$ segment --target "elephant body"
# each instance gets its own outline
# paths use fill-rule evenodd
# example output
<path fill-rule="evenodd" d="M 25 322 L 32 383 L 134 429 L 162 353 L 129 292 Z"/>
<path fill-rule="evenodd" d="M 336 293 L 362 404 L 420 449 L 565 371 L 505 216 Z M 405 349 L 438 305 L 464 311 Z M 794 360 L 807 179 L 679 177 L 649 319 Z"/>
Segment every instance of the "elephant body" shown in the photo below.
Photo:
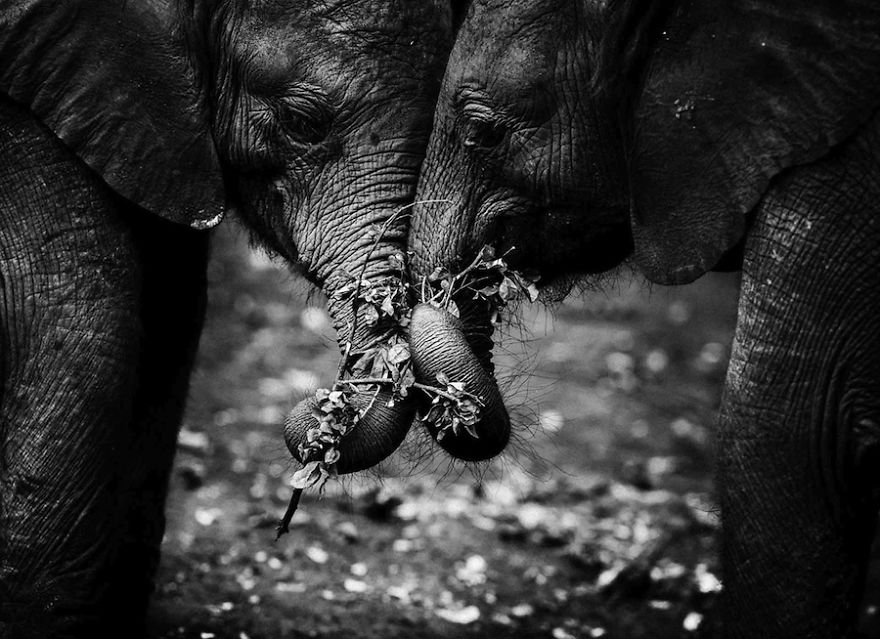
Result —
<path fill-rule="evenodd" d="M 758 206 L 744 246 L 743 279 L 736 329 L 718 427 L 718 486 L 722 511 L 722 561 L 724 568 L 724 617 L 728 636 L 809 637 L 846 637 L 853 633 L 875 530 L 880 492 L 878 433 L 880 413 L 880 336 L 874 311 L 880 303 L 880 119 L 874 119 L 857 135 L 820 161 L 789 171 L 770 187 Z"/>
<path fill-rule="evenodd" d="M 164 530 L 164 499 L 204 311 L 209 230 L 234 208 L 257 240 L 325 291 L 343 350 L 359 352 L 393 337 L 397 325 L 361 322 L 356 333 L 350 330 L 357 308 L 334 293 L 357 273 L 366 278 L 400 277 L 390 258 L 403 253 L 407 221 L 400 213 L 412 201 L 444 64 L 452 42 L 453 4 L 440 0 L 364 0 L 286 3 L 209 0 L 108 3 L 9 0 L 0 2 L 0 456 L 0 636 L 13 637 L 139 636 Z M 403 402 L 380 416 L 394 426 L 398 444 L 411 423 L 415 407 Z M 394 450 L 387 440 L 374 439 L 353 453 L 377 461 Z M 387 229 L 378 239 L 370 233 L 377 224 Z"/>
<path fill-rule="evenodd" d="M 116 195 L 95 177 L 28 112 L 4 98 L 0 107 L 0 180 L 6 185 L 0 203 L 0 272 L 2 276 L 2 387 L 0 424 L 3 452 L 0 528 L 3 540 L 0 570 L 0 624 L 5 636 L 79 636 L 88 629 L 105 627 L 108 609 L 114 612 L 110 623 L 134 628 L 144 613 L 164 529 L 164 498 L 205 306 L 207 234 L 154 217 Z"/>
<path fill-rule="evenodd" d="M 417 198 L 411 235 L 416 276 L 441 266 L 460 270 L 484 244 L 493 244 L 516 268 L 540 270 L 542 286 L 565 285 L 570 277 L 606 271 L 630 257 L 648 278 L 660 284 L 684 284 L 715 268 L 742 268 L 743 280 L 736 332 L 719 421 L 717 485 L 722 508 L 723 603 L 721 613 L 725 637 L 836 638 L 852 635 L 880 500 L 880 332 L 876 315 L 880 300 L 880 15 L 871 3 L 766 3 L 750 0 L 712 3 L 672 0 L 643 3 L 576 0 L 500 3 L 476 0 L 465 17 L 448 64 Z M 489 319 L 476 317 L 465 335 Z"/>

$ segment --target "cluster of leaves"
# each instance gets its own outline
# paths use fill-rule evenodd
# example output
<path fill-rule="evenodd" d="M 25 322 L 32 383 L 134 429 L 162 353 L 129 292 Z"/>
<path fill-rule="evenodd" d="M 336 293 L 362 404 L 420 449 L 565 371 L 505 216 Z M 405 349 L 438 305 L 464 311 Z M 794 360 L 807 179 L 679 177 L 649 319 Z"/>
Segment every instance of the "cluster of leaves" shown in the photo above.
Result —
<path fill-rule="evenodd" d="M 442 372 L 436 375 L 437 381 L 444 386 L 444 390 L 434 389 L 434 396 L 427 412 L 420 420 L 433 425 L 438 429 L 437 440 L 441 440 L 450 432 L 457 437 L 462 429 L 476 439 L 478 435 L 474 427 L 479 422 L 484 404 L 481 399 L 465 390 L 465 382 L 453 382 Z"/>
<path fill-rule="evenodd" d="M 415 376 L 413 372 L 409 345 L 401 334 L 393 334 L 383 343 L 360 354 L 356 361 L 351 367 L 351 371 L 354 376 L 354 381 L 366 379 L 373 380 L 377 384 L 387 384 L 391 386 L 393 391 L 393 396 L 389 406 L 407 396 L 410 388 L 415 381 Z"/>
<path fill-rule="evenodd" d="M 474 299 L 481 299 L 486 301 L 489 307 L 491 322 L 498 323 L 501 319 L 501 310 L 513 301 L 526 298 L 532 302 L 538 300 L 539 292 L 536 285 L 541 276 L 535 271 L 517 271 L 510 268 L 503 256 L 498 257 L 493 247 L 486 245 L 481 250 L 473 262 L 460 273 L 453 274 L 443 267 L 436 268 L 425 280 L 435 291 L 429 298 L 423 285 L 422 298 L 443 308 L 457 316 L 458 312 L 454 297 L 467 293 Z"/>
<path fill-rule="evenodd" d="M 349 281 L 342 285 L 333 295 L 339 300 L 351 300 L 354 308 L 363 309 L 363 318 L 368 326 L 376 326 L 383 322 L 403 326 L 408 324 L 411 311 L 408 302 L 408 287 L 405 276 L 406 258 L 400 252 L 389 256 L 389 264 L 396 274 L 371 280 L 349 274 Z"/>
<path fill-rule="evenodd" d="M 334 475 L 334 465 L 340 457 L 339 445 L 343 439 L 356 425 L 361 416 L 350 400 L 351 391 L 340 390 L 318 389 L 315 396 L 316 404 L 312 414 L 317 424 L 306 432 L 306 438 L 299 446 L 300 457 L 305 463 L 303 467 L 293 475 L 292 487 L 300 490 L 317 485 L 320 489 L 330 476 Z"/>
<path fill-rule="evenodd" d="M 477 438 L 476 428 L 484 404 L 478 396 L 467 392 L 464 382 L 452 381 L 442 372 L 435 377 L 439 387 L 418 383 L 414 376 L 409 345 L 399 331 L 391 331 L 386 342 L 364 352 L 352 353 L 349 340 L 333 389 L 320 389 L 316 392 L 315 427 L 309 429 L 299 451 L 305 464 L 293 477 L 294 495 L 279 528 L 279 535 L 285 532 L 302 490 L 312 486 L 322 487 L 329 477 L 334 476 L 341 441 L 357 425 L 361 415 L 350 400 L 355 394 L 385 386 L 393 389 L 389 406 L 404 399 L 415 389 L 428 395 L 432 399 L 426 413 L 418 419 L 436 427 L 438 440 L 452 433 L 455 437 L 463 431 Z M 515 271 L 489 246 L 484 246 L 471 264 L 457 275 L 439 267 L 422 282 L 419 299 L 459 316 L 455 297 L 467 294 L 488 304 L 492 322 L 498 323 L 502 309 L 511 301 L 522 298 L 537 300 L 537 274 Z M 357 309 L 364 308 L 362 315 L 368 326 L 387 325 L 405 329 L 411 319 L 410 288 L 406 280 L 406 257 L 398 252 L 388 259 L 395 274 L 376 279 L 352 276 L 335 294 L 339 300 L 350 300 L 356 315 L 350 332 L 353 338 L 358 319 Z M 343 379 L 345 371 L 350 371 L 354 377 Z M 376 244 L 383 236 L 379 233 Z"/>
<path fill-rule="evenodd" d="M 333 472 L 333 465 L 339 457 L 338 446 L 342 439 L 357 423 L 360 417 L 350 400 L 353 394 L 385 386 L 393 391 L 389 406 L 409 396 L 414 388 L 432 398 L 427 412 L 418 419 L 437 427 L 439 439 L 450 433 L 457 435 L 463 431 L 477 438 L 476 428 L 483 405 L 482 399 L 466 391 L 464 382 L 452 381 L 442 372 L 437 375 L 439 387 L 417 383 L 413 371 L 409 345 L 399 331 L 393 331 L 385 342 L 363 352 L 346 354 L 333 390 L 321 389 L 316 392 L 317 407 L 314 413 L 318 425 L 307 432 L 307 441 L 300 446 L 301 457 L 308 462 L 294 477 L 294 488 L 322 485 Z M 501 311 L 510 301 L 526 297 L 533 302 L 538 297 L 537 274 L 515 271 L 509 267 L 503 256 L 499 257 L 491 246 L 484 246 L 471 264 L 459 274 L 438 267 L 423 283 L 420 299 L 457 315 L 456 297 L 464 294 L 487 301 L 495 323 Z M 388 258 L 395 275 L 373 280 L 354 276 L 335 293 L 339 299 L 350 300 L 354 308 L 365 305 L 364 320 L 372 326 L 383 322 L 405 328 L 410 321 L 409 286 L 406 282 L 406 257 L 398 253 Z M 350 379 L 341 379 L 343 371 L 351 371 Z"/>

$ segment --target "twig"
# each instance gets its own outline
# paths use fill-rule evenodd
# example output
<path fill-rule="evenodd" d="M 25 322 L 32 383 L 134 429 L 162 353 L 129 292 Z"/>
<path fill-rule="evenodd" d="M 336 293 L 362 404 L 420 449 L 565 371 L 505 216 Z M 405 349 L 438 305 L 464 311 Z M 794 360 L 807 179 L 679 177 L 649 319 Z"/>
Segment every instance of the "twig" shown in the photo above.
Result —
<path fill-rule="evenodd" d="M 393 384 L 395 382 L 390 378 L 351 378 L 349 379 L 341 380 L 339 384 L 347 384 L 355 386 L 360 385 L 389 384 Z"/>
<path fill-rule="evenodd" d="M 473 261 L 463 270 L 454 276 L 449 282 L 449 286 L 446 292 L 446 298 L 443 304 L 443 309 L 448 309 L 450 303 L 454 294 L 458 292 L 454 290 L 456 282 L 460 281 L 468 274 L 479 267 L 482 260 L 482 249 Z M 495 259 L 503 259 L 511 252 L 515 250 L 515 246 L 511 246 L 505 253 Z M 463 285 L 459 290 L 461 290 L 467 286 Z"/>
<path fill-rule="evenodd" d="M 386 378 L 374 378 L 342 380 L 343 375 L 347 371 L 358 324 L 358 317 L 357 313 L 360 297 L 361 287 L 370 259 L 392 223 L 406 210 L 411 208 L 417 204 L 432 203 L 449 203 L 448 198 L 416 201 L 401 207 L 391 216 L 386 220 L 367 254 L 357 281 L 352 302 L 352 317 L 349 337 L 345 346 L 334 384 L 334 389 L 338 389 L 343 383 L 352 386 L 374 384 L 394 384 L 393 380 Z M 302 488 L 294 488 L 287 508 L 276 528 L 276 541 L 284 534 L 289 532 L 290 523 L 298 507 L 303 492 Z M 378 397 L 380 390 L 378 387 L 364 412 L 369 411 Z M 302 461 L 303 467 L 310 462 L 310 456 L 306 456 Z M 452 399 L 456 399 L 450 395 L 442 393 Z M 480 404 L 479 398 L 474 398 Z M 401 276 L 405 275 L 402 269 Z"/>
<path fill-rule="evenodd" d="M 480 251 L 474 261 L 462 271 L 455 275 L 449 282 L 446 292 L 446 297 L 442 305 L 444 309 L 448 309 L 449 305 L 452 300 L 455 283 L 477 267 L 479 263 L 483 261 L 481 255 L 482 251 Z"/>
<path fill-rule="evenodd" d="M 430 395 L 432 394 L 441 396 L 455 402 L 461 398 L 445 391 L 438 387 L 416 382 L 414 382 L 409 385 Z M 368 385 L 393 384 L 393 380 L 389 378 L 360 378 L 354 379 L 341 380 L 340 384 L 348 384 L 353 386 Z M 471 399 L 481 406 L 485 405 L 481 398 L 466 391 L 459 391 L 464 395 Z"/>
<path fill-rule="evenodd" d="M 459 401 L 461 398 L 454 395 L 434 386 L 413 382 L 411 386 L 428 394 L 435 394 L 455 402 Z M 459 391 L 464 395 L 475 402 L 481 407 L 485 406 L 485 405 L 481 398 L 466 391 Z"/>
<path fill-rule="evenodd" d="M 289 533 L 289 525 L 297 508 L 304 489 L 298 488 L 294 489 L 286 511 L 276 528 L 276 542 L 284 534 Z"/>
<path fill-rule="evenodd" d="M 345 372 L 347 368 L 352 346 L 352 339 L 350 339 L 346 343 L 339 366 L 337 370 L 336 379 L 333 386 L 334 390 L 338 390 L 339 380 Z M 356 314 L 356 303 L 353 303 L 354 314 Z M 352 338 L 353 338 L 354 327 L 352 330 Z"/>

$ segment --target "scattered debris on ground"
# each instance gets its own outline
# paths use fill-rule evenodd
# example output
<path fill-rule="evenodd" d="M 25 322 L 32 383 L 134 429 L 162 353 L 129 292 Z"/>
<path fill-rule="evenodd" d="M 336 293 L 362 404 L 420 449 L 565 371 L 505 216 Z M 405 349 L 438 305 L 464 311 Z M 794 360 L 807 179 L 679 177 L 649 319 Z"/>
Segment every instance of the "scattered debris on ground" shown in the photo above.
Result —
<path fill-rule="evenodd" d="M 682 288 L 649 292 L 638 284 L 561 306 L 552 325 L 546 312 L 529 311 L 521 327 L 511 325 L 497 366 L 503 379 L 509 371 L 533 372 L 534 376 L 512 375 L 506 387 L 516 414 L 527 424 L 502 460 L 475 468 L 453 464 L 425 437 L 414 433 L 406 451 L 378 471 L 327 484 L 323 496 L 307 492 L 286 536 L 276 543 L 274 526 L 286 506 L 295 465 L 289 458 L 279 427 L 288 409 L 335 376 L 338 349 L 320 298 L 305 307 L 305 286 L 247 247 L 246 240 L 221 227 L 211 267 L 211 305 L 169 498 L 169 522 L 151 620 L 153 639 L 439 638 L 646 639 L 717 637 L 712 612 L 722 586 L 717 559 L 718 514 L 712 487 L 712 422 L 719 401 L 735 309 L 735 281 L 727 275 Z M 865 627 L 877 627 L 877 597 L 865 605 Z"/>

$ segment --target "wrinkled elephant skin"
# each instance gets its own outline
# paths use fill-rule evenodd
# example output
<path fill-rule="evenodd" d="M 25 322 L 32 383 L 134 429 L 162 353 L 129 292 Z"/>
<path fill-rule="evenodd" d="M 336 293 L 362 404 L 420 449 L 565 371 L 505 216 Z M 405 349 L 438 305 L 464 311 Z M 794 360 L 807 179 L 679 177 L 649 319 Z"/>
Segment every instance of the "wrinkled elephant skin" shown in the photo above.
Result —
<path fill-rule="evenodd" d="M 164 503 L 176 438 L 205 306 L 208 230 L 234 208 L 260 243 L 289 262 L 326 293 L 340 340 L 357 353 L 389 338 L 397 326 L 362 322 L 352 336 L 352 304 L 334 293 L 356 273 L 368 278 L 400 277 L 388 258 L 403 253 L 407 222 L 398 212 L 412 202 L 446 58 L 452 43 L 453 6 L 443 0 L 350 0 L 346 2 L 233 2 L 214 0 L 97 3 L 80 1 L 12 0 L 0 3 L 0 435 L 0 635 L 16 637 L 137 636 L 141 631 L 164 528 Z M 416 407 L 403 402 L 373 418 L 388 431 L 352 453 L 354 466 L 386 457 L 409 427 Z M 375 244 L 368 231 L 385 224 L 385 234 Z"/>

